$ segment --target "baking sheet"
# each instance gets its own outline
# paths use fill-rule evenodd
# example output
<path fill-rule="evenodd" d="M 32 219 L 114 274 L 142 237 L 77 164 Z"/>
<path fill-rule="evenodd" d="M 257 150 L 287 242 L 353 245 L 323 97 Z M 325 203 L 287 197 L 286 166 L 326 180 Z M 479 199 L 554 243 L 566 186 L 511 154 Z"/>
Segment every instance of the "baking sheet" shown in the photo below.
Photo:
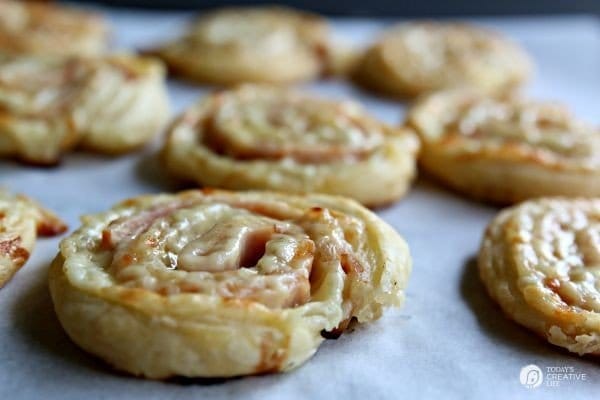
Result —
<path fill-rule="evenodd" d="M 498 209 L 465 200 L 421 178 L 405 200 L 378 213 L 404 236 L 410 246 L 415 265 L 408 287 L 405 308 L 388 311 L 382 320 L 322 345 L 316 356 L 296 371 L 285 374 L 220 381 L 180 380 L 169 382 L 148 381 L 118 374 L 74 346 L 62 331 L 53 312 L 46 284 L 47 265 L 55 254 L 59 239 L 40 240 L 29 262 L 0 293 L 0 399 L 113 399 L 120 395 L 128 399 L 176 399 L 199 398 L 292 399 L 321 398 L 335 399 L 456 398 L 593 398 L 600 389 L 600 372 L 597 361 L 575 357 L 548 345 L 505 318 L 485 294 L 473 262 L 484 227 Z M 72 229 L 78 226 L 78 215 L 104 210 L 121 199 L 143 193 L 174 190 L 159 167 L 153 149 L 116 160 L 82 154 L 69 155 L 58 169 L 41 169 L 0 161 L 0 185 L 35 197 L 66 219 Z M 573 17 L 490 19 L 473 21 L 503 31 L 524 45 L 535 58 L 539 70 L 526 92 L 537 97 L 559 99 L 569 104 L 580 116 L 596 124 L 600 123 L 600 26 L 597 18 Z M 155 14 L 104 9 L 115 26 L 115 48 L 142 48 L 179 33 L 188 14 Z M 401 121 L 403 105 L 377 98 L 340 81 L 328 81 L 306 86 L 312 90 L 333 97 L 355 97 L 375 115 L 392 124 Z M 333 21 L 337 36 L 351 42 L 367 42 L 387 22 L 370 20 L 338 19 Z M 207 90 L 172 81 L 169 88 L 174 111 L 179 112 Z M 542 386 L 528 390 L 518 381 L 521 367 L 535 363 L 547 376 Z M 578 375 L 565 382 L 547 374 L 560 367 Z"/>

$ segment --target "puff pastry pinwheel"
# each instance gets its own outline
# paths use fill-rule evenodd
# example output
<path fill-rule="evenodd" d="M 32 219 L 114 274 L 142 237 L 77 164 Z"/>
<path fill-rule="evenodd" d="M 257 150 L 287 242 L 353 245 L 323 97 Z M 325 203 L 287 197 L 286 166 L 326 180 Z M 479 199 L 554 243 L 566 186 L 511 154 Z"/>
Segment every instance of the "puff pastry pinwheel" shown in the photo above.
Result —
<path fill-rule="evenodd" d="M 163 65 L 158 61 L 126 55 L 115 55 L 101 58 L 75 57 L 57 59 L 53 58 L 0 56 L 0 157 L 10 157 L 37 164 L 55 164 L 63 153 L 77 146 L 93 151 L 110 154 L 116 154 L 132 150 L 139 147 L 155 136 L 168 117 L 168 107 Z"/>
<path fill-rule="evenodd" d="M 470 86 L 491 94 L 506 93 L 526 80 L 532 69 L 532 63 L 524 51 L 505 37 L 478 27 L 460 24 L 438 23 L 431 22 L 403 24 L 389 30 L 367 51 L 356 71 L 356 79 L 366 86 L 389 95 L 404 97 L 412 97 L 428 92 L 459 86 Z"/>
<path fill-rule="evenodd" d="M 0 287 L 1 289 L 25 263 L 29 257 L 34 245 L 37 234 L 48 236 L 60 234 L 66 230 L 66 226 L 52 213 L 25 196 L 16 196 L 0 189 Z"/>
<path fill-rule="evenodd" d="M 217 92 L 186 111 L 171 127 L 164 154 L 167 168 L 176 176 L 210 186 L 232 189 L 267 189 L 299 193 L 320 192 L 352 197 L 369 206 L 383 205 L 392 202 L 405 193 L 415 173 L 415 159 L 419 144 L 413 131 L 403 128 L 392 128 L 374 119 L 355 103 L 320 99 L 304 94 L 266 86 L 246 85 L 234 90 Z"/>
<path fill-rule="evenodd" d="M 600 355 L 600 198 L 586 199 L 545 198 L 530 201 L 503 211 L 488 227 L 481 247 L 478 263 L 481 277 L 491 296 L 498 303 L 509 317 L 545 338 L 551 343 L 581 355 L 588 354 Z"/>
<path fill-rule="evenodd" d="M 284 371 L 297 367 L 313 355 L 325 337 L 343 332 L 352 318 L 363 324 L 378 318 L 385 306 L 400 305 L 411 265 L 407 246 L 397 233 L 375 215 L 352 200 L 326 195 L 297 196 L 264 192 L 230 192 L 206 189 L 170 195 L 151 195 L 126 200 L 107 212 L 83 217 L 83 226 L 61 243 L 60 252 L 52 265 L 49 279 L 52 298 L 60 321 L 68 334 L 82 348 L 100 357 L 118 369 L 152 378 L 175 376 L 202 377 L 224 377 Z"/>
<path fill-rule="evenodd" d="M 421 164 L 428 172 L 453 188 L 476 198 L 498 203 L 511 203 L 534 197 L 551 196 L 585 197 L 600 196 L 600 131 L 575 119 L 564 106 L 555 103 L 528 101 L 520 99 L 497 100 L 480 95 L 473 91 L 459 89 L 436 93 L 423 99 L 409 112 L 408 123 L 417 130 L 422 140 Z"/>
<path fill-rule="evenodd" d="M 225 8 L 204 15 L 191 25 L 183 37 L 152 52 L 166 61 L 172 71 L 184 77 L 198 82 L 228 85 L 249 82 L 276 83 L 289 83 L 314 79 L 329 68 L 329 59 L 334 69 L 341 69 L 340 60 L 352 60 L 348 57 L 335 57 L 346 53 L 336 52 L 330 41 L 328 26 L 325 20 L 319 16 L 282 7 L 252 7 L 250 8 Z"/>
<path fill-rule="evenodd" d="M 93 55 L 103 53 L 107 47 L 108 37 L 108 28 L 103 19 L 95 14 L 52 4 L 30 1 L 0 0 L 0 52 L 15 54 L 40 54 L 52 56 L 81 55 Z"/>

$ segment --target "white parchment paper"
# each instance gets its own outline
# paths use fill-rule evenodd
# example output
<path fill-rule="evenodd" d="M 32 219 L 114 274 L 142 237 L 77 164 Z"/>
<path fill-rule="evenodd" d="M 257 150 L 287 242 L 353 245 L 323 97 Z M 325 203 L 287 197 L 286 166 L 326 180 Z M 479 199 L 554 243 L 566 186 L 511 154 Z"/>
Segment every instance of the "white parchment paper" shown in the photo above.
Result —
<path fill-rule="evenodd" d="M 256 399 L 374 399 L 427 398 L 450 399 L 483 398 L 501 399 L 530 398 L 590 399 L 600 391 L 600 365 L 593 359 L 582 359 L 552 347 L 505 318 L 485 294 L 473 262 L 484 227 L 498 209 L 464 199 L 421 179 L 406 199 L 378 213 L 408 240 L 414 260 L 414 268 L 408 287 L 405 308 L 389 311 L 382 320 L 325 343 L 314 357 L 298 370 L 285 374 L 220 381 L 184 380 L 169 382 L 148 381 L 118 374 L 71 344 L 56 320 L 46 285 L 47 266 L 56 252 L 59 239 L 41 239 L 29 262 L 0 293 L 0 399 L 218 399 L 233 398 Z M 40 169 L 0 160 L 0 185 L 32 196 L 60 214 L 74 230 L 78 225 L 78 215 L 104 210 L 121 199 L 143 193 L 174 190 L 157 164 L 154 148 L 138 154 L 115 159 L 79 154 L 68 156 L 59 168 Z M 533 96 L 566 101 L 583 119 L 600 124 L 600 25 L 594 17 L 547 17 L 474 20 L 508 34 L 525 46 L 534 57 L 538 67 L 536 77 L 525 91 Z M 189 15 L 178 13 L 157 14 L 103 9 L 114 25 L 115 48 L 143 48 L 178 34 Z M 388 122 L 399 123 L 405 110 L 402 104 L 379 99 L 342 82 L 329 81 L 308 85 L 309 89 L 332 97 L 352 97 L 358 99 L 375 115 Z M 333 21 L 337 36 L 349 42 L 368 42 L 386 23 L 372 20 L 340 19 Z M 175 81 L 170 83 L 170 94 L 175 113 L 193 102 L 207 90 Z M 518 380 L 522 366 L 536 363 L 546 374 L 546 381 L 537 389 L 525 389 Z M 588 378 L 584 381 L 560 381 L 558 387 L 549 386 L 548 368 L 567 367 Z"/>

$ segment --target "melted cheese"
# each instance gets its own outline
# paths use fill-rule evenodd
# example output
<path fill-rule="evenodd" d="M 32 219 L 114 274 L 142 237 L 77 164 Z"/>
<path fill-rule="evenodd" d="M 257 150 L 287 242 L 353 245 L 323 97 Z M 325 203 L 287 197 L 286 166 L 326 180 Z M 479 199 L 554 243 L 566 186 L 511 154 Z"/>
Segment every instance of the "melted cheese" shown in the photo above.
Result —
<path fill-rule="evenodd" d="M 600 243 L 600 200 L 582 200 L 543 199 L 528 202 L 501 213 L 489 227 L 482 246 L 479 264 L 483 279 L 495 299 L 519 322 L 544 335 L 553 343 L 580 354 L 600 352 Z"/>
<path fill-rule="evenodd" d="M 509 149 L 515 157 L 533 158 L 549 165 L 562 165 L 573 168 L 596 170 L 600 169 L 600 131 L 575 119 L 564 106 L 553 103 L 529 102 L 518 100 L 496 100 L 478 95 L 473 92 L 457 90 L 433 95 L 415 107 L 411 114 L 411 121 L 418 126 L 428 145 L 444 147 L 446 152 L 458 154 L 463 153 L 472 154 L 477 153 L 506 154 Z"/>

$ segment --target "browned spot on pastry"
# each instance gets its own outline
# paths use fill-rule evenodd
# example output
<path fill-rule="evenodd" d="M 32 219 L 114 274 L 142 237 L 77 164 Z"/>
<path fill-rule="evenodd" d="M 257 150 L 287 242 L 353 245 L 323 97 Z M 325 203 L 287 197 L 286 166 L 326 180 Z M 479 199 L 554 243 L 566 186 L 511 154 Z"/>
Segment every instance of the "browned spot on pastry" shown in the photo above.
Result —
<path fill-rule="evenodd" d="M 352 316 L 340 322 L 340 324 L 335 328 L 330 331 L 322 330 L 321 332 L 321 336 L 326 339 L 338 339 L 348 328 L 352 320 Z"/>
<path fill-rule="evenodd" d="M 340 260 L 341 266 L 345 273 L 349 275 L 354 274 L 360 276 L 364 271 L 362 264 L 353 256 L 346 253 L 340 254 Z"/>
<path fill-rule="evenodd" d="M 249 308 L 255 305 L 256 302 L 252 300 L 247 298 L 229 297 L 223 297 L 222 301 L 224 305 L 228 306 L 232 306 L 242 308 Z"/>
<path fill-rule="evenodd" d="M 168 288 L 163 286 L 163 287 L 158 288 L 156 291 L 156 293 L 161 294 L 159 295 L 165 296 L 169 295 L 169 290 Z"/>
<path fill-rule="evenodd" d="M 184 281 L 179 284 L 179 289 L 180 289 L 182 293 L 194 293 L 199 291 L 199 289 L 197 285 L 193 283 Z"/>
<path fill-rule="evenodd" d="M 139 260 L 138 259 L 137 255 L 133 254 L 126 253 L 120 258 L 119 262 L 121 266 L 125 267 L 135 263 Z"/>
<path fill-rule="evenodd" d="M 126 199 L 121 203 L 122 205 L 127 207 L 134 206 L 137 204 L 137 200 L 135 199 Z"/>
<path fill-rule="evenodd" d="M 262 374 L 278 372 L 282 367 L 283 363 L 287 357 L 289 342 L 289 336 L 284 340 L 280 347 L 273 349 L 273 340 L 269 334 L 263 338 L 261 345 L 261 360 L 255 369 L 255 373 Z"/>
<path fill-rule="evenodd" d="M 134 304 L 132 303 L 137 303 L 145 299 L 148 295 L 147 291 L 137 288 L 129 288 L 124 290 L 120 293 L 119 298 L 125 303 Z"/>
<path fill-rule="evenodd" d="M 296 252 L 294 255 L 293 260 L 301 259 L 313 254 L 315 251 L 316 246 L 315 245 L 313 241 L 309 239 L 302 241 L 301 243 L 296 250 Z"/>
<path fill-rule="evenodd" d="M 553 324 L 557 324 L 561 326 L 561 329 L 567 333 L 576 329 L 578 325 L 585 323 L 585 317 L 581 313 L 581 312 L 578 308 L 572 307 L 565 303 L 560 303 L 562 304 L 557 305 L 553 311 L 553 317 L 554 319 Z"/>
<path fill-rule="evenodd" d="M 555 293 L 560 296 L 559 291 L 561 284 L 560 280 L 557 278 L 546 278 L 544 281 L 545 286 L 547 287 Z"/>
<path fill-rule="evenodd" d="M 217 190 L 211 187 L 204 187 L 200 189 L 201 193 L 205 195 L 211 195 L 217 192 Z"/>
<path fill-rule="evenodd" d="M 111 236 L 111 231 L 108 229 L 104 229 L 102 232 L 101 244 L 100 245 L 101 249 L 106 250 L 112 250 L 113 248 L 113 242 Z"/>
<path fill-rule="evenodd" d="M 129 65 L 124 63 L 117 60 L 111 60 L 111 64 L 120 72 L 121 72 L 122 77 L 127 81 L 132 81 L 138 79 L 139 75 L 138 71 L 133 68 Z"/>
<path fill-rule="evenodd" d="M 38 222 L 37 229 L 37 233 L 43 236 L 52 236 L 57 235 L 63 233 L 67 230 L 67 226 L 61 221 L 57 218 L 52 216 L 47 217 L 49 218 L 45 218 Z"/>
<path fill-rule="evenodd" d="M 29 257 L 29 251 L 21 246 L 22 241 L 20 237 L 16 237 L 6 240 L 0 241 L 0 254 L 6 256 L 18 267 L 22 266 Z"/>

